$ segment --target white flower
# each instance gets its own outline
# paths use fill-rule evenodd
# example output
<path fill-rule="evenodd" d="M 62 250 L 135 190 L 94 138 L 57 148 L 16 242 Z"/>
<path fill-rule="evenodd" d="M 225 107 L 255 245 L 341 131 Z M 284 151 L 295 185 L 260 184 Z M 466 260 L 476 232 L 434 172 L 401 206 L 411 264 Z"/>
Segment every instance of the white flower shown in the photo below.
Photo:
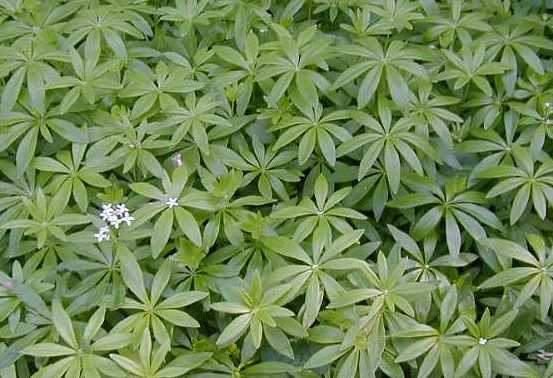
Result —
<path fill-rule="evenodd" d="M 134 219 L 130 214 L 129 210 L 125 204 L 118 204 L 114 206 L 111 204 L 102 204 L 102 210 L 100 214 L 100 218 L 105 221 L 108 225 L 118 229 L 120 224 L 124 222 L 129 226 Z"/>
<path fill-rule="evenodd" d="M 115 212 L 119 217 L 124 216 L 124 215 L 129 213 L 129 209 L 127 208 L 125 204 L 117 204 L 115 207 Z"/>
<path fill-rule="evenodd" d="M 128 213 L 125 213 L 124 217 L 121 218 L 121 222 L 125 222 L 128 225 L 132 224 L 131 223 L 135 218 L 132 216 L 127 212 Z"/>
<path fill-rule="evenodd" d="M 102 210 L 100 213 L 100 218 L 105 221 L 109 221 L 115 216 L 114 211 L 111 204 L 103 204 L 102 206 Z"/>
<path fill-rule="evenodd" d="M 107 226 L 102 226 L 99 230 L 99 232 L 93 235 L 97 238 L 98 243 L 99 242 L 101 242 L 104 240 L 109 240 L 110 238 L 109 227 Z"/>
<path fill-rule="evenodd" d="M 484 338 L 480 338 L 479 340 L 479 344 L 482 345 L 486 345 L 488 341 L 488 340 Z"/>
<path fill-rule="evenodd" d="M 170 208 L 171 208 L 175 207 L 179 205 L 177 199 L 172 197 L 171 197 L 166 201 L 166 205 Z"/>
<path fill-rule="evenodd" d="M 116 218 L 116 219 L 110 222 L 110 225 L 114 227 L 116 229 L 118 229 L 120 224 L 122 221 L 118 218 Z"/>

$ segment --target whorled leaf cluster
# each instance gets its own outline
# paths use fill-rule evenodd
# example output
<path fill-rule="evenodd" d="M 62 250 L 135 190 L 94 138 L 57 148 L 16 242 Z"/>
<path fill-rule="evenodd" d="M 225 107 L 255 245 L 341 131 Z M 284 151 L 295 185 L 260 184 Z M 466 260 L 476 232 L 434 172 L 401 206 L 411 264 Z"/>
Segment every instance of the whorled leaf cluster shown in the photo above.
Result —
<path fill-rule="evenodd" d="M 0 378 L 194 377 L 199 378 L 325 377 L 329 378 L 410 377 L 553 377 L 553 253 L 549 209 L 553 204 L 553 5 L 550 1 L 469 0 L 0 0 Z"/>

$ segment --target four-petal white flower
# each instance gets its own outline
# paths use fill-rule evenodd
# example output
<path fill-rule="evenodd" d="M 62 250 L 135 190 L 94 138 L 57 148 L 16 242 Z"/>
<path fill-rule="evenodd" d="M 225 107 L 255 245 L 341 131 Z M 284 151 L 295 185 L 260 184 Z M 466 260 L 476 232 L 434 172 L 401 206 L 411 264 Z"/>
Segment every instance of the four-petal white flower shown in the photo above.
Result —
<path fill-rule="evenodd" d="M 102 210 L 99 215 L 102 220 L 106 222 L 106 225 L 101 227 L 98 232 L 94 235 L 97 239 L 98 243 L 99 242 L 110 239 L 110 227 L 118 229 L 121 223 L 124 223 L 130 226 L 134 218 L 125 204 L 102 204 Z"/>
<path fill-rule="evenodd" d="M 175 198 L 171 197 L 166 201 L 166 205 L 170 208 L 172 208 L 178 206 L 178 200 Z"/>

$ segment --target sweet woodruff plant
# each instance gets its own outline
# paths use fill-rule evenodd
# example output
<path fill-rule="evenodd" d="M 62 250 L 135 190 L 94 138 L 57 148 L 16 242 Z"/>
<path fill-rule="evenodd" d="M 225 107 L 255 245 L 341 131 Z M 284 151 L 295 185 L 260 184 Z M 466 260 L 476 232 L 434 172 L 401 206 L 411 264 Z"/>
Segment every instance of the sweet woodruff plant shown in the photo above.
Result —
<path fill-rule="evenodd" d="M 553 1 L 542 0 L 0 0 L 0 378 L 188 377 L 193 378 L 497 378 L 504 377 L 553 378 L 553 224 L 550 217 L 553 195 Z"/>

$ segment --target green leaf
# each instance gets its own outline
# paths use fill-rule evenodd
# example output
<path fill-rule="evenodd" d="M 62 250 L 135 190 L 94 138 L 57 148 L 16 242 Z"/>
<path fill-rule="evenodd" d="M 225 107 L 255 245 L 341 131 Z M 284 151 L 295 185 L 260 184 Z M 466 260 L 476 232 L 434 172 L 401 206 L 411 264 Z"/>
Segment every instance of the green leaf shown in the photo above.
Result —
<path fill-rule="evenodd" d="M 196 220 L 192 214 L 184 209 L 177 206 L 174 210 L 178 225 L 183 232 L 196 246 L 200 247 L 202 244 L 202 238 L 200 229 Z"/>
<path fill-rule="evenodd" d="M 123 348 L 128 345 L 132 342 L 132 337 L 130 334 L 122 333 L 112 333 L 100 338 L 93 343 L 91 347 L 94 351 L 101 352 L 119 349 Z"/>
<path fill-rule="evenodd" d="M 210 309 L 211 308 L 216 311 L 234 314 L 242 314 L 250 312 L 249 308 L 243 305 L 229 302 L 217 302 L 219 303 L 214 303 L 210 305 Z"/>
<path fill-rule="evenodd" d="M 121 277 L 128 288 L 144 303 L 148 303 L 148 297 L 145 289 L 143 275 L 142 271 L 135 257 L 124 243 L 119 242 L 116 245 L 117 256 L 119 259 L 121 267 Z"/>
<path fill-rule="evenodd" d="M 330 166 L 334 166 L 336 162 L 336 149 L 334 143 L 331 136 L 327 131 L 323 129 L 319 129 L 317 132 L 317 139 L 319 147 L 322 153 L 326 160 L 330 165 Z"/>
<path fill-rule="evenodd" d="M 371 67 L 367 62 L 360 62 L 349 67 L 341 73 L 336 79 L 334 83 L 331 88 L 333 90 L 337 89 L 349 83 L 354 80 L 365 72 Z"/>
<path fill-rule="evenodd" d="M 386 69 L 386 75 L 388 87 L 391 96 L 394 101 L 398 106 L 403 107 L 407 105 L 409 101 L 409 89 L 405 81 L 399 72 L 392 65 L 387 65 L 385 69 Z"/>
<path fill-rule="evenodd" d="M 283 331 L 276 327 L 272 327 L 265 325 L 263 327 L 263 331 L 269 345 L 278 352 L 283 355 L 291 359 L 294 359 L 294 354 L 293 349 L 288 338 Z"/>
<path fill-rule="evenodd" d="M 312 154 L 314 150 L 317 139 L 317 132 L 314 128 L 305 133 L 300 142 L 298 148 L 298 160 L 301 166 L 306 163 L 306 162 Z"/>
<path fill-rule="evenodd" d="M 165 260 L 155 275 L 151 285 L 151 290 L 150 299 L 152 303 L 157 303 L 168 284 L 171 277 L 172 269 L 172 265 L 170 260 Z"/>
<path fill-rule="evenodd" d="M 32 345 L 23 349 L 22 353 L 37 357 L 52 357 L 65 356 L 69 355 L 76 354 L 76 351 L 70 348 L 60 345 L 52 343 L 37 343 L 39 344 Z"/>
<path fill-rule="evenodd" d="M 163 200 L 165 196 L 164 195 L 159 189 L 152 185 L 147 183 L 132 183 L 134 184 L 130 184 L 130 188 L 135 192 L 146 197 L 155 199 L 159 200 Z"/>
<path fill-rule="evenodd" d="M 152 257 L 157 258 L 169 241 L 170 235 L 172 231 L 173 221 L 173 209 L 168 209 L 163 211 L 157 220 L 154 225 L 153 232 L 150 245 L 152 250 Z"/>
<path fill-rule="evenodd" d="M 499 273 L 483 282 L 479 287 L 482 289 L 486 289 L 495 287 L 506 286 L 519 281 L 535 273 L 537 269 L 533 268 L 521 267 L 517 267 L 515 268 L 511 268 Z"/>
<path fill-rule="evenodd" d="M 320 307 L 322 303 L 323 297 L 323 293 L 321 292 L 320 285 L 319 281 L 316 275 L 313 275 L 309 278 L 305 298 L 305 309 L 303 317 L 303 326 L 308 329 L 315 321 L 319 313 Z"/>
<path fill-rule="evenodd" d="M 339 345 L 332 345 L 324 347 L 311 356 L 306 362 L 304 366 L 305 368 L 310 369 L 316 368 L 327 365 L 331 363 L 339 358 L 349 350 L 343 348 Z"/>
<path fill-rule="evenodd" d="M 76 349 L 79 347 L 76 338 L 75 334 L 71 320 L 69 316 L 65 311 L 59 301 L 55 300 L 52 305 L 52 319 L 54 326 L 59 334 L 66 343 L 73 348 Z"/>
<path fill-rule="evenodd" d="M 251 320 L 251 314 L 244 314 L 237 317 L 230 322 L 219 336 L 217 340 L 217 346 L 224 346 L 229 344 L 235 341 L 242 335 L 249 325 Z"/>
<path fill-rule="evenodd" d="M 62 119 L 56 118 L 48 121 L 48 126 L 55 132 L 65 139 L 74 143 L 81 144 L 86 144 L 88 141 L 88 137 L 86 131 L 80 129 L 72 124 L 72 123 Z"/>
<path fill-rule="evenodd" d="M 209 293 L 198 291 L 186 291 L 188 292 L 177 293 L 171 296 L 160 303 L 155 308 L 162 309 L 171 309 L 176 308 L 185 307 L 191 304 L 199 301 L 207 297 Z"/>
<path fill-rule="evenodd" d="M 435 198 L 431 195 L 426 193 L 412 193 L 403 196 L 397 199 L 391 200 L 393 201 L 388 202 L 388 206 L 402 209 L 415 207 L 428 204 L 435 202 Z"/>
<path fill-rule="evenodd" d="M 530 195 L 530 185 L 526 184 L 518 191 L 512 203 L 510 215 L 510 224 L 513 225 L 517 222 L 522 215 L 526 208 Z"/>
<path fill-rule="evenodd" d="M 17 170 L 17 175 L 22 176 L 29 166 L 34 157 L 34 154 L 36 147 L 38 139 L 38 128 L 33 128 L 25 135 L 18 146 L 16 154 L 15 159 Z"/>
<path fill-rule="evenodd" d="M 186 313 L 187 312 L 171 309 L 165 310 L 159 310 L 155 313 L 167 321 L 180 327 L 191 328 L 199 328 L 200 324 L 192 317 Z"/>
<path fill-rule="evenodd" d="M 127 53 L 125 45 L 123 41 L 119 35 L 110 28 L 103 28 L 102 31 L 103 36 L 109 46 L 117 56 L 123 59 L 127 59 Z"/>
<path fill-rule="evenodd" d="M 410 345 L 401 352 L 396 358 L 395 362 L 398 363 L 408 361 L 418 357 L 426 352 L 436 344 L 436 339 L 433 337 L 429 337 L 421 340 L 417 341 Z"/>
<path fill-rule="evenodd" d="M 269 94 L 266 98 L 267 105 L 270 107 L 274 107 L 284 94 L 291 82 L 294 76 L 294 72 L 287 72 L 280 77 L 275 83 Z"/>
<path fill-rule="evenodd" d="M 245 70 L 249 70 L 249 65 L 240 54 L 233 49 L 227 46 L 215 46 L 214 49 L 215 53 L 222 59 L 227 62 L 231 64 L 239 66 Z"/>
<path fill-rule="evenodd" d="M 457 302 L 458 298 L 456 286 L 452 285 L 448 290 L 440 306 L 440 329 L 445 330 L 449 323 L 455 311 L 457 306 Z"/>
<path fill-rule="evenodd" d="M 470 349 L 466 352 L 465 352 L 458 365 L 455 372 L 455 377 L 458 378 L 463 377 L 472 367 L 477 362 L 479 353 L 479 349 L 475 346 Z"/>
<path fill-rule="evenodd" d="M 401 247 L 406 251 L 410 253 L 417 258 L 421 259 L 422 257 L 421 252 L 418 246 L 414 240 L 407 234 L 398 229 L 389 223 L 387 226 L 391 233 L 395 241 L 400 244 Z"/>
<path fill-rule="evenodd" d="M 339 308 L 344 307 L 372 298 L 381 294 L 380 290 L 374 289 L 353 289 L 342 295 L 334 300 L 328 307 L 331 308 Z"/>
<path fill-rule="evenodd" d="M 33 162 L 33 166 L 37 169 L 45 171 L 55 172 L 62 173 L 69 173 L 70 169 L 65 166 L 59 162 L 53 159 L 45 157 L 37 157 Z"/>
<path fill-rule="evenodd" d="M 212 354 L 208 352 L 192 352 L 188 351 L 182 354 L 181 354 L 170 362 L 167 367 L 161 370 L 157 374 L 158 376 L 163 377 L 180 376 L 185 373 L 196 368 L 201 366 L 210 358 Z M 178 373 L 177 375 L 169 374 L 169 372 L 174 372 L 177 371 Z"/>
<path fill-rule="evenodd" d="M 441 207 L 435 207 L 425 213 L 417 222 L 412 230 L 414 238 L 418 240 L 421 239 L 429 234 L 436 226 L 440 221 L 443 215 Z"/>
<path fill-rule="evenodd" d="M 270 236 L 262 238 L 262 242 L 266 247 L 280 255 L 304 262 L 308 264 L 312 263 L 311 259 L 297 243 L 292 240 L 285 237 L 279 236 Z"/>
<path fill-rule="evenodd" d="M 459 227 L 456 220 L 453 215 L 451 211 L 445 211 L 446 234 L 446 238 L 448 249 L 452 257 L 456 258 L 459 254 L 461 246 L 461 236 Z"/>
<path fill-rule="evenodd" d="M 539 266 L 538 262 L 528 251 L 517 244 L 511 241 L 503 239 L 492 238 L 488 238 L 481 241 L 482 244 L 487 247 L 493 249 L 497 253 L 501 255 L 521 261 L 534 266 Z"/>
<path fill-rule="evenodd" d="M 384 165 L 390 188 L 394 194 L 397 192 L 399 188 L 401 173 L 401 168 L 399 156 L 396 150 L 390 143 L 386 143 L 384 150 Z"/>
<path fill-rule="evenodd" d="M 380 65 L 371 69 L 364 78 L 359 86 L 359 90 L 357 98 L 358 106 L 360 108 L 366 106 L 373 97 L 379 85 L 382 74 L 382 68 Z"/>
<path fill-rule="evenodd" d="M 514 309 L 499 317 L 498 319 L 494 321 L 489 332 L 489 337 L 495 337 L 499 335 L 507 329 L 514 321 L 518 314 L 518 309 Z"/>
<path fill-rule="evenodd" d="M 5 85 L 0 102 L 0 113 L 6 113 L 11 111 L 17 101 L 20 94 L 23 83 L 26 73 L 25 67 L 20 67 L 13 73 Z"/>
<path fill-rule="evenodd" d="M 435 344 L 428 352 L 422 362 L 417 378 L 426 377 L 430 375 L 436 366 L 438 362 L 440 355 L 440 348 Z"/>
<path fill-rule="evenodd" d="M 31 287 L 26 284 L 18 282 L 17 280 L 11 279 L 6 275 L 2 272 L 0 272 L 0 283 L 5 287 L 11 288 L 11 290 L 17 297 L 21 301 L 30 308 L 46 318 L 50 318 L 50 310 L 49 310 L 41 296 L 37 293 L 35 289 Z"/>
<path fill-rule="evenodd" d="M 90 341 L 97 333 L 100 329 L 104 321 L 105 317 L 105 311 L 106 313 L 105 307 L 99 307 L 90 318 L 86 326 L 84 331 L 83 336 L 85 340 Z"/>

